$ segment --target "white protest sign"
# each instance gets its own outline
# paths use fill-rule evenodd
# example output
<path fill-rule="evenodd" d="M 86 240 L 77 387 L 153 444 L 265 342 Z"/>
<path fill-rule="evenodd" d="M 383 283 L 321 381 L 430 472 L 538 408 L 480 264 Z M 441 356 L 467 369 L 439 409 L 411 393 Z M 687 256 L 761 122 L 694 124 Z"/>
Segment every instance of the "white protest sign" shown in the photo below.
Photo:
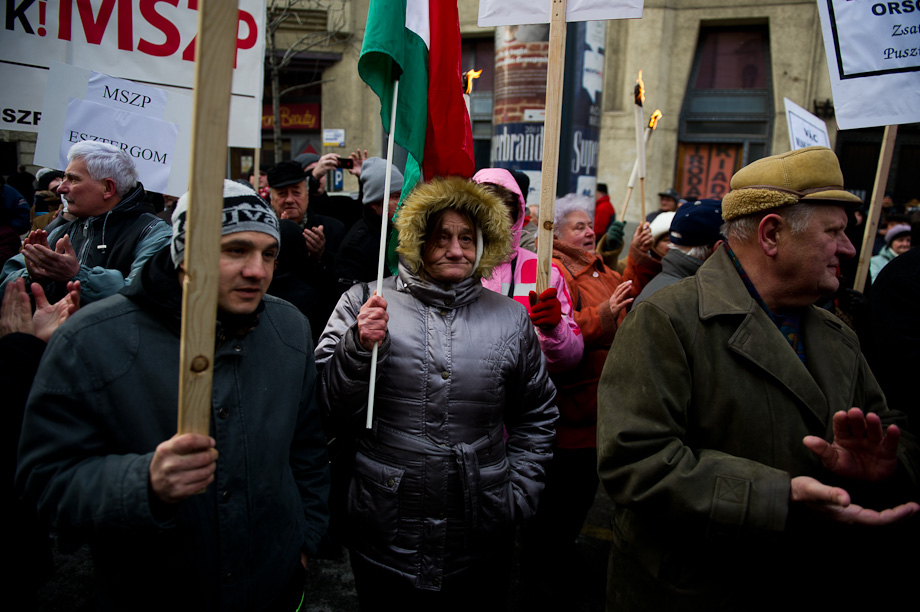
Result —
<path fill-rule="evenodd" d="M 98 73 L 94 71 L 88 81 L 87 99 L 114 108 L 129 112 L 140 113 L 162 120 L 168 97 L 167 91 Z"/>
<path fill-rule="evenodd" d="M 549 23 L 552 0 L 480 0 L 478 23 L 479 27 Z M 566 6 L 566 21 L 587 21 L 617 19 L 642 18 L 644 0 L 568 0 Z"/>
<path fill-rule="evenodd" d="M 836 120 L 841 130 L 916 122 L 920 121 L 920 3 L 914 0 L 905 0 L 882 2 L 875 0 L 817 0 L 834 100 Z"/>
<path fill-rule="evenodd" d="M 114 142 L 126 150 L 136 163 L 140 178 L 146 189 L 177 196 L 188 190 L 188 178 L 191 130 L 192 101 L 190 97 L 58 63 L 52 61 L 48 75 L 56 87 L 46 92 L 33 163 L 59 169 L 67 168 L 66 152 L 73 143 L 83 139 L 96 139 Z M 86 101 L 93 106 L 72 105 L 72 100 Z"/>
<path fill-rule="evenodd" d="M 790 150 L 795 150 L 811 146 L 824 146 L 830 148 L 830 142 L 827 127 L 824 121 L 788 99 L 784 98 L 785 107 L 790 140 Z"/>
<path fill-rule="evenodd" d="M 0 118 L 4 109 L 34 113 L 41 109 L 38 102 L 48 85 L 56 91 L 57 83 L 49 79 L 48 68 L 55 61 L 191 95 L 194 84 L 194 60 L 197 29 L 197 0 L 104 0 L 92 2 L 85 0 L 10 0 L 2 4 L 6 28 L 0 28 L 0 67 L 18 66 L 20 70 L 2 72 L 18 76 L 14 81 L 6 80 L 0 94 Z M 229 146 L 254 147 L 261 141 L 260 126 L 264 56 L 265 0 L 239 0 L 235 66 L 233 73 L 229 136 Z M 36 131 L 35 125 L 0 122 L 1 129 Z M 28 72 L 31 76 L 28 82 L 23 78 Z"/>
<path fill-rule="evenodd" d="M 68 151 L 73 144 L 85 140 L 104 142 L 114 145 L 126 151 L 132 157 L 141 180 L 147 189 L 162 193 L 167 192 L 178 128 L 175 124 L 133 113 L 112 109 L 90 101 L 70 99 L 66 116 L 64 137 L 61 141 L 59 152 L 59 167 L 66 167 Z"/>
<path fill-rule="evenodd" d="M 14 84 L 21 90 L 14 93 L 15 100 L 9 100 L 10 86 L 0 90 L 0 129 L 15 131 L 38 132 L 38 128 L 42 115 L 42 103 L 47 75 L 45 71 L 39 71 L 30 67 L 0 62 L 0 82 L 7 84 Z"/>

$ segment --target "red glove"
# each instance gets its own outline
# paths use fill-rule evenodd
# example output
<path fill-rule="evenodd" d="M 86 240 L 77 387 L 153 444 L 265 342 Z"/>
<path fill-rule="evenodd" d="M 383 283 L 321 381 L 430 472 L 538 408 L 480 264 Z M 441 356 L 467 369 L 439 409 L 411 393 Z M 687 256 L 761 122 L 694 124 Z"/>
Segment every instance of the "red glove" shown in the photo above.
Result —
<path fill-rule="evenodd" d="M 548 288 L 538 297 L 535 291 L 530 291 L 529 295 L 529 299 L 531 307 L 530 319 L 534 325 L 544 330 L 552 330 L 561 320 L 562 313 L 560 301 L 557 298 L 557 288 Z"/>

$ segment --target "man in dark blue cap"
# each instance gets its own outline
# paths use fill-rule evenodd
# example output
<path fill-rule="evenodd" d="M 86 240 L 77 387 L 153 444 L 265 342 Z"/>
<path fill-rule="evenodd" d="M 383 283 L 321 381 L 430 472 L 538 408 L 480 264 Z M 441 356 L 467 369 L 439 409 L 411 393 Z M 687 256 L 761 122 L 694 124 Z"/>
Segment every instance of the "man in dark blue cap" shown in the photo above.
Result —
<path fill-rule="evenodd" d="M 645 286 L 633 305 L 633 307 L 659 289 L 675 283 L 684 278 L 694 275 L 699 267 L 711 256 L 723 241 L 720 231 L 722 220 L 721 200 L 706 199 L 686 204 L 677 210 L 670 226 L 670 237 L 669 250 L 662 259 L 662 271 Z"/>

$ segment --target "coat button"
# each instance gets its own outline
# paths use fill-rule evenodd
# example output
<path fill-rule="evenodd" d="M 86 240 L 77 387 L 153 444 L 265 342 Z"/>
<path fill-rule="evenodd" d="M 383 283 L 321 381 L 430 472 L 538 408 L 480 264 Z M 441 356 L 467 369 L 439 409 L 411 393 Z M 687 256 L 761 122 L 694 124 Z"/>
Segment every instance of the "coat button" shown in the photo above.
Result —
<path fill-rule="evenodd" d="M 441 373 L 442 379 L 448 379 L 450 375 L 448 371 L 444 371 Z"/>
<path fill-rule="evenodd" d="M 392 487 L 395 483 L 395 482 L 394 478 L 390 477 L 386 482 L 386 484 L 388 487 Z"/>
<path fill-rule="evenodd" d="M 222 419 L 224 419 L 228 418 L 229 414 L 229 410 L 225 407 L 221 407 L 218 412 L 218 416 Z"/>
<path fill-rule="evenodd" d="M 445 304 L 450 307 L 453 303 L 453 299 L 448 298 L 448 299 L 445 300 Z"/>
<path fill-rule="evenodd" d="M 441 308 L 440 311 L 439 311 L 442 316 L 446 316 L 448 315 L 450 311 L 449 310 L 445 308 Z"/>
<path fill-rule="evenodd" d="M 236 352 L 240 352 L 242 351 L 242 347 L 239 345 L 235 345 L 232 349 Z"/>
<path fill-rule="evenodd" d="M 224 490 L 221 494 L 221 502 L 226 503 L 230 501 L 232 497 L 232 492 L 229 490 Z"/>

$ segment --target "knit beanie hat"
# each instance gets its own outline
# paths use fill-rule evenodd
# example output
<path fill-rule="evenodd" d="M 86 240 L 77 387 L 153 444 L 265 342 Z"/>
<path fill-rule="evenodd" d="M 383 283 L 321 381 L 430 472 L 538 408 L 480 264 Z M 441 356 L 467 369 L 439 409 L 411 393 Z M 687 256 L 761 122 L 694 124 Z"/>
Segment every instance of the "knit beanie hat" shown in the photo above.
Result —
<path fill-rule="evenodd" d="M 223 207 L 221 235 L 249 231 L 261 232 L 274 237 L 280 243 L 279 221 L 273 209 L 249 186 L 225 179 L 223 183 Z M 171 257 L 177 267 L 183 263 L 184 258 L 186 231 L 186 219 L 190 193 L 187 192 L 180 197 L 172 216 L 173 235 L 170 246 Z"/>
<path fill-rule="evenodd" d="M 361 167 L 361 179 L 363 186 L 363 203 L 368 204 L 382 201 L 386 199 L 384 194 L 386 174 L 386 160 L 378 157 L 372 157 L 365 159 Z M 391 171 L 390 193 L 396 193 L 402 191 L 403 181 L 403 175 L 394 164 Z"/>

